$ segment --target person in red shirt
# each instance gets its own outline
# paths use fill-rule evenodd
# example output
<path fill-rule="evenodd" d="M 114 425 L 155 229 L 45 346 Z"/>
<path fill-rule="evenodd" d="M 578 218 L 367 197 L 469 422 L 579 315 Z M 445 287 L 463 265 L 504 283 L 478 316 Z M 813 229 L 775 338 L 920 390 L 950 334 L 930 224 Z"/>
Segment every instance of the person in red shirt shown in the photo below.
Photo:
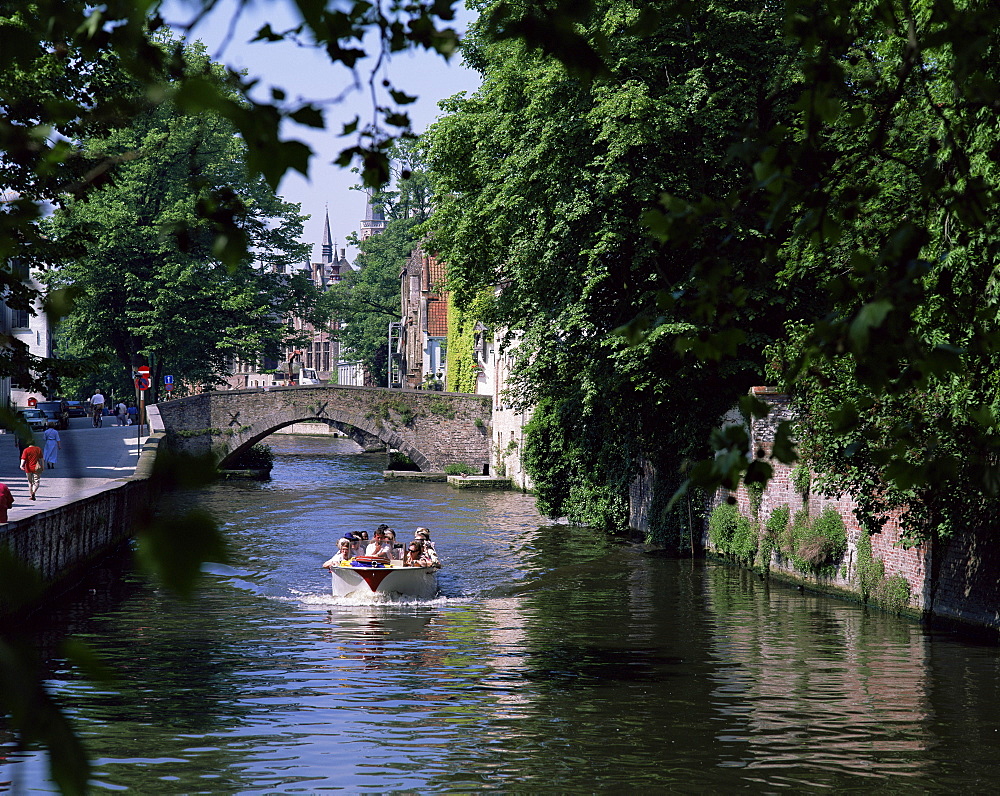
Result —
<path fill-rule="evenodd" d="M 26 473 L 28 481 L 30 494 L 28 499 L 36 501 L 36 493 L 40 483 L 41 475 L 44 465 L 42 450 L 37 446 L 31 443 L 22 451 L 20 468 Z"/>
<path fill-rule="evenodd" d="M 4 523 L 8 522 L 8 509 L 12 506 L 14 502 L 12 494 L 6 484 L 0 482 L 0 523 Z"/>

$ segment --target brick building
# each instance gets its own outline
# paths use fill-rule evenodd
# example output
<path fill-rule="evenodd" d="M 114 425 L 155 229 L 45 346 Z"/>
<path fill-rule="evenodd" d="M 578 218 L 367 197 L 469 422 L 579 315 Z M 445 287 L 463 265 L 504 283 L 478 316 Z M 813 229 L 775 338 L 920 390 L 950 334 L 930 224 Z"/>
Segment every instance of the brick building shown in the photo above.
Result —
<path fill-rule="evenodd" d="M 442 389 L 446 373 L 447 306 L 447 298 L 443 288 L 445 281 L 445 265 L 418 247 L 407 260 L 400 274 L 401 298 L 401 321 L 393 355 L 399 386 L 405 389 L 431 388 Z"/>

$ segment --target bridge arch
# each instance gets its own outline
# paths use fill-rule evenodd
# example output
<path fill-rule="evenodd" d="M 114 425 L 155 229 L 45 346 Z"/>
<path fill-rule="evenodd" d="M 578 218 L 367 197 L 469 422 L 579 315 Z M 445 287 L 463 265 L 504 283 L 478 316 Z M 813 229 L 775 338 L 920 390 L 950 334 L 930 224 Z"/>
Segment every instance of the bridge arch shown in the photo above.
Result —
<path fill-rule="evenodd" d="M 491 398 L 466 394 L 336 386 L 308 386 L 249 390 L 217 391 L 161 403 L 149 408 L 154 430 L 164 430 L 172 449 L 195 454 L 211 453 L 219 465 L 277 430 L 298 422 L 313 420 L 359 429 L 407 455 L 423 472 L 443 470 L 448 464 L 465 464 L 477 472 L 489 472 Z"/>
<path fill-rule="evenodd" d="M 235 459 L 243 452 L 280 429 L 298 423 L 309 421 L 320 421 L 341 429 L 355 428 L 380 440 L 388 448 L 399 450 L 411 459 L 421 471 L 429 470 L 431 462 L 425 454 L 414 447 L 410 441 L 401 435 L 374 424 L 364 426 L 351 424 L 339 417 L 311 415 L 307 412 L 303 414 L 296 413 L 291 417 L 276 415 L 262 418 L 250 426 L 241 436 L 242 441 L 235 447 L 229 445 L 230 450 L 217 464 L 224 469 L 228 461 Z"/>

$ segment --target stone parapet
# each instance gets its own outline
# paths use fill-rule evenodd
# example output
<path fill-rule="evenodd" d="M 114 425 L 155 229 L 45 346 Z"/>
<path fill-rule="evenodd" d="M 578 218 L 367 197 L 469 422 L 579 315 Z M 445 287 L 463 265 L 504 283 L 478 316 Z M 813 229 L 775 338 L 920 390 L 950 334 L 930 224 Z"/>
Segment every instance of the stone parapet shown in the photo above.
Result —
<path fill-rule="evenodd" d="M 320 421 L 340 428 L 351 427 L 407 455 L 423 471 L 442 471 L 450 464 L 466 464 L 478 472 L 487 473 L 490 461 L 491 398 L 457 393 L 327 385 L 247 390 L 215 391 L 158 404 L 154 428 L 166 431 L 171 448 L 188 454 L 212 454 L 222 466 L 226 459 L 281 429 L 308 421 Z"/>

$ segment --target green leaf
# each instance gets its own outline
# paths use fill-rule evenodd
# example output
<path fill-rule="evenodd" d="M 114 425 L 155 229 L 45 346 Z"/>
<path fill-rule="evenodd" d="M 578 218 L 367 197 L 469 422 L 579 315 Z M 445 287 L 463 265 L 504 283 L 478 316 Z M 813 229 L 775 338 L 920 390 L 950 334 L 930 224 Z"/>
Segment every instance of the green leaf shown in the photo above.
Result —
<path fill-rule="evenodd" d="M 226 563 L 228 558 L 225 542 L 213 518 L 204 510 L 193 510 L 183 515 L 158 518 L 141 529 L 137 535 L 136 557 L 141 569 L 154 577 L 166 587 L 183 598 L 189 598 L 194 594 L 203 564 L 207 562 Z"/>
<path fill-rule="evenodd" d="M 318 129 L 325 129 L 325 124 L 322 113 L 319 109 L 312 105 L 305 105 L 289 115 L 289 117 L 298 123 Z"/>
<path fill-rule="evenodd" d="M 776 429 L 774 441 L 772 447 L 772 456 L 780 462 L 784 464 L 794 464 L 799 459 L 793 432 L 793 424 L 789 421 L 782 421 Z"/>
<path fill-rule="evenodd" d="M 887 299 L 879 299 L 863 306 L 852 321 L 849 328 L 849 337 L 853 349 L 858 352 L 864 352 L 868 347 L 871 330 L 881 327 L 887 316 L 893 309 L 893 304 Z"/>

